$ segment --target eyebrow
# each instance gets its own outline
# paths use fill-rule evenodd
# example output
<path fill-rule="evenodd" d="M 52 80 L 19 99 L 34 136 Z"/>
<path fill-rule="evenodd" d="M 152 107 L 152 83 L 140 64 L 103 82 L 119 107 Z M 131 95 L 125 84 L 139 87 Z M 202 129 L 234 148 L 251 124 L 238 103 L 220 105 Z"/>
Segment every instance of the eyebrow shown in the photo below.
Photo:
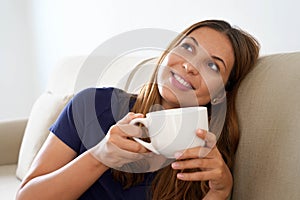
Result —
<path fill-rule="evenodd" d="M 218 60 L 223 63 L 223 64 L 225 68 L 225 72 L 227 69 L 227 67 L 224 61 L 224 60 L 219 57 L 215 56 L 211 56 L 212 58 Z"/>
<path fill-rule="evenodd" d="M 197 46 L 199 46 L 198 42 L 197 41 L 194 37 L 187 36 L 186 38 L 192 39 Z"/>

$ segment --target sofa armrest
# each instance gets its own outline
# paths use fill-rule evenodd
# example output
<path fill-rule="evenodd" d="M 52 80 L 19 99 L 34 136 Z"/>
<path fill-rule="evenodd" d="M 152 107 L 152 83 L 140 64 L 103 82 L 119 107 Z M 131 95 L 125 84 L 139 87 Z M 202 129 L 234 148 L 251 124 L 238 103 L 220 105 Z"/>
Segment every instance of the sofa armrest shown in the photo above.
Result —
<path fill-rule="evenodd" d="M 18 159 L 18 156 L 22 140 L 26 125 L 28 120 L 26 119 L 17 119 L 19 120 L 4 121 L 0 121 L 0 165 L 11 164 L 16 164 Z"/>

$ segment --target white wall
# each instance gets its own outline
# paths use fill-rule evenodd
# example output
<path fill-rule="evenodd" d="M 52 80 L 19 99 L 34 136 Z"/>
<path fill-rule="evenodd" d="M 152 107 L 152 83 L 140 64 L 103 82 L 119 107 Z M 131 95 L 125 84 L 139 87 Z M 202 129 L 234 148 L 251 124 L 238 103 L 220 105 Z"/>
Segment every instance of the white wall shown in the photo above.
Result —
<path fill-rule="evenodd" d="M 0 89 L 1 93 L 0 100 L 0 119 L 4 119 L 27 116 L 34 100 L 39 92 L 36 87 L 38 84 L 36 80 L 37 75 L 36 74 L 37 68 L 33 53 L 34 45 L 34 41 L 32 37 L 32 25 L 31 20 L 29 17 L 29 2 L 26 0 L 21 1 L 15 0 L 0 0 Z"/>
<path fill-rule="evenodd" d="M 168 29 L 179 32 L 187 26 L 197 21 L 212 18 L 224 19 L 238 26 L 254 35 L 260 42 L 262 46 L 262 54 L 296 51 L 300 51 L 300 43 L 298 38 L 300 34 L 299 8 L 300 4 L 297 0 L 254 0 L 250 1 L 234 0 L 221 1 L 213 0 L 208 1 L 192 0 L 153 0 L 149 1 L 137 0 L 87 0 L 83 1 L 69 0 L 25 0 L 21 1 L 11 0 L 0 0 L 1 26 L 0 46 L 1 82 L 0 119 L 14 116 L 19 117 L 28 114 L 31 104 L 38 94 L 42 92 L 46 85 L 47 76 L 57 61 L 64 56 L 88 54 L 104 41 L 119 33 L 139 28 L 159 28 Z M 20 91 L 24 94 L 23 99 L 18 99 L 18 94 L 10 92 L 12 88 L 20 88 L 20 84 L 25 88 Z M 33 94 L 29 92 L 31 88 L 35 88 Z M 22 73 L 13 74 L 17 70 Z"/>

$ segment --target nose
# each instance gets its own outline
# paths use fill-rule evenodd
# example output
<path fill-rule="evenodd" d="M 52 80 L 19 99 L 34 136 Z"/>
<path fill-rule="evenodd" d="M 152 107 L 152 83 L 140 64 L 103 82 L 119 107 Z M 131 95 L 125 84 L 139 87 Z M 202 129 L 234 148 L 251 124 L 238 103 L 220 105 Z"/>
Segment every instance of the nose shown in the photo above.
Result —
<path fill-rule="evenodd" d="M 194 67 L 191 63 L 187 62 L 184 62 L 182 65 L 186 72 L 189 73 L 194 74 L 192 75 L 197 75 L 199 73 L 198 69 Z"/>

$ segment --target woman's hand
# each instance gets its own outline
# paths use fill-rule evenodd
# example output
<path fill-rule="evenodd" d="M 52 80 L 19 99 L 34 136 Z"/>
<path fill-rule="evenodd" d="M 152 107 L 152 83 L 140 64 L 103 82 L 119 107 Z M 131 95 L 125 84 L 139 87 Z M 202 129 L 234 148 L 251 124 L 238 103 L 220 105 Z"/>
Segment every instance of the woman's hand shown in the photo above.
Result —
<path fill-rule="evenodd" d="M 215 135 L 209 132 L 202 130 L 197 130 L 196 135 L 207 142 L 206 143 L 205 147 L 197 147 L 188 149 L 182 152 L 178 152 L 175 156 L 177 160 L 176 162 L 172 163 L 172 168 L 177 170 L 190 169 L 200 169 L 196 172 L 178 173 L 177 178 L 181 180 L 188 181 L 209 181 L 209 185 L 210 189 L 204 199 L 226 199 L 230 194 L 232 187 L 233 183 L 233 179 L 230 171 L 228 167 L 224 161 L 221 154 L 216 146 L 216 139 Z"/>
<path fill-rule="evenodd" d="M 124 165 L 128 163 L 136 161 L 145 157 L 142 153 L 148 152 L 143 146 L 131 139 L 131 137 L 140 137 L 142 134 L 142 130 L 140 127 L 129 124 L 132 119 L 143 117 L 143 114 L 128 113 L 127 115 L 116 124 L 112 126 L 105 137 L 101 140 L 102 141 L 89 151 L 102 163 L 107 166 L 112 168 L 116 168 L 120 169 Z"/>

